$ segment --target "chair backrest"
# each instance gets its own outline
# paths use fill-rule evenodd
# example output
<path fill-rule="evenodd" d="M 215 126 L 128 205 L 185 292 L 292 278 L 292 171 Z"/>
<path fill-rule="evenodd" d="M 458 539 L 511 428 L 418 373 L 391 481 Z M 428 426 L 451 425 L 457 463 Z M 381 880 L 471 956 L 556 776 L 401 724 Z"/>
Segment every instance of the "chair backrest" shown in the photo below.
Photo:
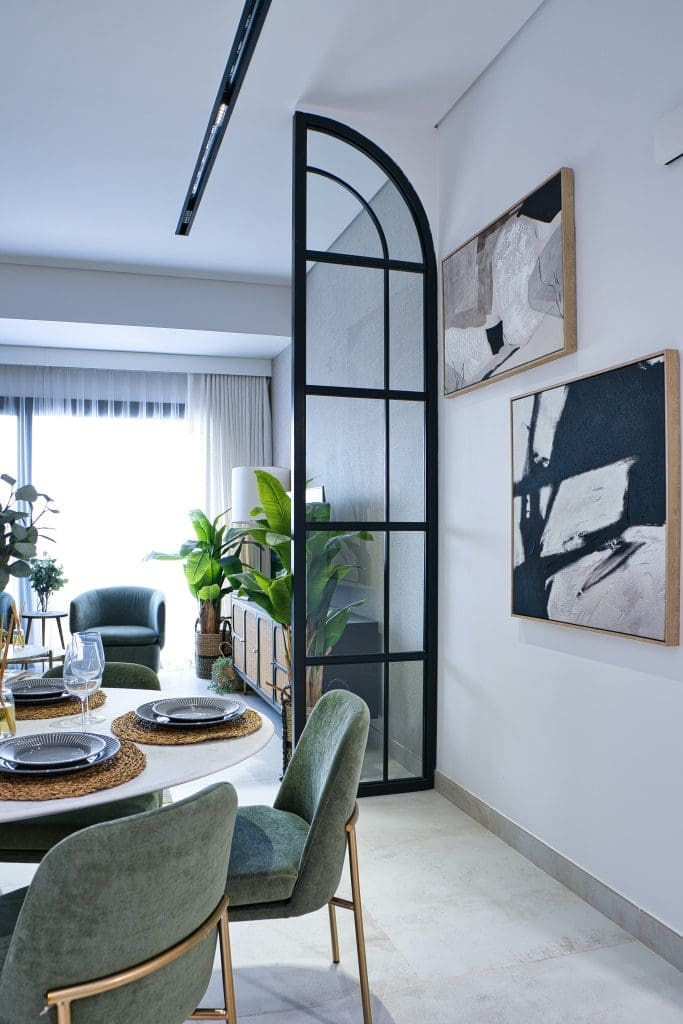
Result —
<path fill-rule="evenodd" d="M 14 604 L 14 600 L 11 595 L 3 591 L 4 592 L 0 592 L 0 627 L 4 629 L 8 628 L 10 616 Z"/>
<path fill-rule="evenodd" d="M 297 814 L 311 825 L 301 862 L 298 879 L 288 906 L 292 914 L 308 913 L 324 905 L 336 891 L 343 867 L 346 845 L 345 825 L 353 813 L 368 734 L 370 716 L 367 704 L 349 691 L 333 690 L 323 696 L 315 706 L 292 756 L 275 802 L 275 808 Z"/>
<path fill-rule="evenodd" d="M 223 895 L 238 800 L 234 788 L 223 782 L 185 800 L 149 812 L 91 826 L 64 839 L 49 851 L 38 867 L 19 915 L 0 978 L 0 1024 L 32 1024 L 55 1021 L 54 1010 L 41 1018 L 46 992 L 119 972 L 155 956 L 186 938 L 212 914 Z M 210 980 L 217 934 L 213 931 L 181 958 L 142 980 L 76 1004 L 73 1020 L 79 1024 L 170 1024 L 183 1021 L 200 1003 Z"/>
<path fill-rule="evenodd" d="M 70 604 L 69 625 L 71 632 L 80 631 L 99 626 L 131 625 L 148 626 L 163 634 L 164 628 L 164 596 L 162 592 L 152 588 L 129 586 L 116 586 L 90 590 L 77 595 Z"/>
<path fill-rule="evenodd" d="M 152 690 L 160 690 L 161 686 L 158 675 L 151 669 L 146 666 L 131 663 L 115 662 L 106 662 L 103 670 L 102 681 L 102 686 L 112 688 L 118 687 L 123 688 L 132 688 Z M 45 671 L 44 676 L 50 678 L 61 678 L 63 674 L 63 666 L 59 665 Z"/>

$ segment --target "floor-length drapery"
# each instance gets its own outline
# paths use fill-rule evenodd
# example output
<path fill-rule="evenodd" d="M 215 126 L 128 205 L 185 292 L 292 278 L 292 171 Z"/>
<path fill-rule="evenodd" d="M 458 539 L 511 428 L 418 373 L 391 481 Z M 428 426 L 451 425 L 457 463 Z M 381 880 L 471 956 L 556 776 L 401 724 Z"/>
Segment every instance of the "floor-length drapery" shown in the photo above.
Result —
<path fill-rule="evenodd" d="M 268 465 L 272 462 L 272 445 L 269 379 L 265 377 L 216 374 L 189 374 L 188 379 L 188 414 L 195 436 L 201 473 L 204 483 L 206 512 L 212 519 L 231 506 L 231 474 L 233 466 Z"/>

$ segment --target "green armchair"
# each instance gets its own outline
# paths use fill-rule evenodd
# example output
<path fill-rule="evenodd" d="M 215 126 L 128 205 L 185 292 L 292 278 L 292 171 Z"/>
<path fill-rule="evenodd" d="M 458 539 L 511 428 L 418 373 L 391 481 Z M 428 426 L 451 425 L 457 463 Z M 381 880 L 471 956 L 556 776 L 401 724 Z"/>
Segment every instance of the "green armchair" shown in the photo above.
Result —
<path fill-rule="evenodd" d="M 357 814 L 356 797 L 369 728 L 369 708 L 359 697 L 347 691 L 332 690 L 317 702 L 292 756 L 273 807 L 258 805 L 238 808 L 227 879 L 232 921 L 284 918 L 307 914 L 329 905 L 333 962 L 339 962 L 335 907 L 353 910 L 355 925 L 364 1022 L 371 1024 L 371 1009 L 367 970 L 355 829 Z M 336 896 L 348 847 L 353 898 L 347 901 Z"/>
<path fill-rule="evenodd" d="M 133 663 L 144 665 L 157 672 L 160 664 L 160 653 L 163 648 L 165 639 L 165 600 L 162 591 L 148 588 L 119 586 L 86 591 L 72 600 L 69 613 L 69 627 L 72 633 L 89 630 L 97 630 L 101 635 L 106 660 Z"/>
<path fill-rule="evenodd" d="M 238 801 L 232 785 L 221 782 L 185 800 L 150 812 L 93 826 L 65 839 L 46 855 L 29 887 L 0 896 L 0 1024 L 68 1024 L 74 1004 L 74 1019 L 81 1024 L 181 1024 L 195 1011 L 198 1018 L 236 1023 L 225 892 L 225 867 L 229 854 Z M 212 972 L 217 934 L 220 940 L 225 1011 L 195 1010 L 207 988 Z"/>

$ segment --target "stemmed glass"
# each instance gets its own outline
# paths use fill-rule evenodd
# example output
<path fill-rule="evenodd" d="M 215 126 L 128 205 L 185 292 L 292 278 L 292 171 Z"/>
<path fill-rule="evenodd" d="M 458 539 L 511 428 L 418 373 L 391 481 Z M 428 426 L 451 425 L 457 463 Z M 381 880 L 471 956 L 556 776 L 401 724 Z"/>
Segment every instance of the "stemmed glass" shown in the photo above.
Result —
<path fill-rule="evenodd" d="M 82 638 L 83 642 L 89 644 L 94 644 L 97 650 L 99 661 L 99 672 L 92 689 L 87 692 L 86 697 L 86 724 L 91 727 L 96 724 L 104 722 L 106 716 L 90 710 L 89 701 L 89 696 L 101 688 L 102 681 L 102 677 L 105 661 L 104 651 L 100 632 L 90 630 L 73 635 Z"/>
<path fill-rule="evenodd" d="M 75 633 L 66 649 L 63 672 L 63 683 L 66 690 L 81 701 L 81 731 L 86 732 L 86 702 L 88 695 L 96 689 L 101 678 L 102 671 L 99 652 L 95 641 L 86 639 Z M 69 729 L 78 728 L 77 722 L 71 717 L 61 721 L 60 725 L 64 728 Z"/>

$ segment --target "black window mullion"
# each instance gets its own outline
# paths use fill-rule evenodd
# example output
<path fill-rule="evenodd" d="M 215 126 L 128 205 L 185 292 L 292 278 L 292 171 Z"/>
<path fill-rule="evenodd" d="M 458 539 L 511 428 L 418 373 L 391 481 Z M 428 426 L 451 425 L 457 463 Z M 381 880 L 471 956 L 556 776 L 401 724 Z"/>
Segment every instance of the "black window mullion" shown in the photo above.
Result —
<path fill-rule="evenodd" d="M 305 255 L 307 262 L 316 263 L 335 263 L 365 268 L 388 269 L 423 274 L 424 266 L 420 263 L 388 258 L 364 256 L 349 254 L 333 251 L 307 249 Z"/>
<path fill-rule="evenodd" d="M 391 493 L 390 448 L 391 440 L 389 387 L 390 383 L 390 288 L 389 269 L 385 268 L 383 277 L 384 319 L 384 373 L 385 445 L 385 520 L 387 524 L 391 521 Z M 390 647 L 389 639 L 390 605 L 391 541 L 390 532 L 386 531 L 384 541 L 384 569 L 383 590 L 384 602 L 383 625 L 383 650 L 385 657 L 389 655 Z M 389 689 L 389 664 L 385 662 L 383 670 L 383 714 L 384 718 L 383 741 L 383 782 L 388 781 L 389 741 L 389 712 L 391 699 Z"/>

